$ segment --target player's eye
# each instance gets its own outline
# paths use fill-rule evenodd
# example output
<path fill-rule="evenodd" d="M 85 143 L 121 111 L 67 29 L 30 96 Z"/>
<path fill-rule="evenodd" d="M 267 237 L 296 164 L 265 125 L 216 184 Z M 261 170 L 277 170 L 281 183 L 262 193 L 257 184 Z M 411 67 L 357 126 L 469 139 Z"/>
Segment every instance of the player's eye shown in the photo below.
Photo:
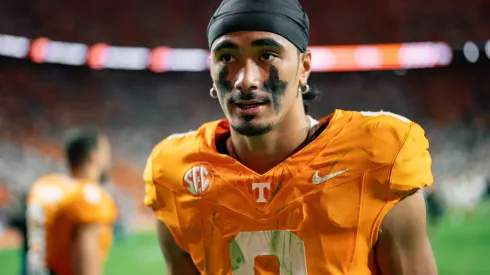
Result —
<path fill-rule="evenodd" d="M 232 55 L 228 54 L 224 54 L 220 56 L 219 60 L 224 63 L 230 63 L 235 61 L 236 60 Z"/>
<path fill-rule="evenodd" d="M 271 53 L 265 53 L 263 54 L 262 54 L 260 59 L 263 61 L 269 61 L 267 62 L 273 61 L 276 57 L 277 56 Z"/>

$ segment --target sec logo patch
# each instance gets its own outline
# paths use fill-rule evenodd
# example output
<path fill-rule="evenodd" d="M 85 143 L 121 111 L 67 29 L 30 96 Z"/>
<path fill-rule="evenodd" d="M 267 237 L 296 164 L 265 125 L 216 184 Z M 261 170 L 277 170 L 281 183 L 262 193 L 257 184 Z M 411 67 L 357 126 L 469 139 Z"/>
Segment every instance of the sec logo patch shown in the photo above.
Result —
<path fill-rule="evenodd" d="M 185 173 L 184 178 L 184 187 L 191 193 L 195 195 L 200 194 L 205 191 L 215 178 L 210 171 L 209 167 L 205 165 L 199 165 L 191 168 Z"/>

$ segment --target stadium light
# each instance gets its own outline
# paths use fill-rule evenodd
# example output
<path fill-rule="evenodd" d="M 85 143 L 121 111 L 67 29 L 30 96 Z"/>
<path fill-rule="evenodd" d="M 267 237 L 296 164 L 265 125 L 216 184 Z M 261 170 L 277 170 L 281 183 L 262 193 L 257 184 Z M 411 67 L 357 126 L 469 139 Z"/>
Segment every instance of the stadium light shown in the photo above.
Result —
<path fill-rule="evenodd" d="M 490 40 L 488 40 L 485 45 L 485 51 L 486 55 L 490 60 Z"/>
<path fill-rule="evenodd" d="M 8 35 L 0 35 L 0 55 L 16 58 L 24 58 L 28 55 L 30 46 L 30 42 L 28 38 L 23 37 Z"/>
<path fill-rule="evenodd" d="M 41 37 L 33 40 L 23 37 L 0 34 L 0 56 L 7 56 L 15 58 L 29 58 L 36 63 L 51 63 L 78 66 L 85 65 L 94 70 L 107 69 L 138 70 L 149 70 L 156 73 L 171 71 L 205 71 L 209 69 L 209 53 L 207 49 L 180 49 L 161 46 L 153 49 L 142 47 L 115 46 L 104 43 L 98 43 L 91 45 L 58 41 L 54 41 L 46 37 Z M 449 65 L 453 59 L 451 47 L 444 42 L 419 42 L 415 43 L 402 43 L 358 45 L 318 46 L 309 47 L 313 55 L 312 72 L 338 72 L 430 68 Z M 470 58 L 474 58 L 471 44 L 470 47 Z"/>
<path fill-rule="evenodd" d="M 467 41 L 464 45 L 463 49 L 463 53 L 465 57 L 469 62 L 474 63 L 478 61 L 479 57 L 479 51 L 477 46 L 474 42 L 470 41 Z"/>

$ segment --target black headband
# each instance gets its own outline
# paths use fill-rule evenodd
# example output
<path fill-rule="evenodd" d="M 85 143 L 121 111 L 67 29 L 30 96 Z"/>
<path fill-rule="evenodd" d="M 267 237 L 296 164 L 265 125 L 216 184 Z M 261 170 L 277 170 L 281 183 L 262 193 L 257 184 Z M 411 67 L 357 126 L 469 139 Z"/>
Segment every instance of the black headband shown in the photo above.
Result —
<path fill-rule="evenodd" d="M 297 0 L 224 0 L 214 14 L 209 23 L 207 30 L 209 49 L 217 38 L 225 34 L 241 31 L 263 31 L 277 34 L 285 38 L 297 47 L 300 52 L 305 52 L 307 48 L 309 39 L 309 21 L 308 17 Z"/>

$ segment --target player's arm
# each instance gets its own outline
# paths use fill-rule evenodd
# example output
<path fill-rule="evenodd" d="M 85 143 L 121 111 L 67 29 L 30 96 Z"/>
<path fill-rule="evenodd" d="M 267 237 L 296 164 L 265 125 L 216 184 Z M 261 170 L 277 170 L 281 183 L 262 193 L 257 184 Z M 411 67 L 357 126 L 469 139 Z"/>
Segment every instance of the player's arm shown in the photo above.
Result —
<path fill-rule="evenodd" d="M 170 162 L 164 160 L 171 158 L 169 154 L 165 153 L 164 147 L 171 141 L 171 137 L 169 137 L 155 146 L 147 161 L 143 175 L 145 183 L 145 193 L 144 204 L 153 210 L 157 218 L 156 230 L 160 247 L 166 263 L 167 271 L 167 275 L 194 274 L 200 274 L 191 257 L 185 250 L 188 250 L 183 233 L 180 229 L 179 220 L 175 203 L 175 195 L 173 191 L 162 187 L 167 184 L 166 180 L 161 179 L 162 175 L 169 172 L 162 168 Z"/>
<path fill-rule="evenodd" d="M 385 215 L 380 225 L 378 238 L 375 249 L 376 257 L 381 274 L 386 275 L 437 275 L 437 268 L 430 242 L 426 233 L 426 205 L 421 189 L 433 184 L 433 178 L 431 169 L 432 163 L 429 151 L 429 142 L 425 136 L 424 130 L 416 123 L 404 121 L 400 123 L 393 120 L 386 120 L 384 137 L 394 144 L 399 142 L 400 147 L 393 151 L 397 154 L 391 165 L 388 182 L 384 187 L 388 187 L 386 199 L 389 205 L 399 198 L 399 200 Z"/>
<path fill-rule="evenodd" d="M 72 273 L 76 275 L 98 275 L 103 274 L 103 264 L 105 256 L 105 251 L 102 245 L 104 235 L 102 233 L 103 228 L 113 223 L 117 215 L 117 211 L 112 201 L 104 194 L 103 189 L 96 185 L 89 184 L 79 186 L 74 192 L 68 195 L 60 205 L 60 214 L 67 218 L 73 226 L 71 233 L 71 237 L 70 252 Z"/>
<path fill-rule="evenodd" d="M 183 274 L 196 275 L 200 274 L 193 262 L 189 254 L 188 254 L 181 249 L 175 241 L 173 237 L 165 224 L 158 220 L 157 223 L 157 231 L 158 239 L 162 253 L 165 259 L 167 267 L 167 274 L 170 275 Z"/>
<path fill-rule="evenodd" d="M 98 275 L 103 273 L 101 269 L 102 265 L 100 258 L 99 251 L 100 224 L 85 224 L 83 225 L 77 226 L 73 233 L 72 254 L 72 269 L 74 275 Z"/>
<path fill-rule="evenodd" d="M 175 205 L 171 203 L 165 203 L 174 201 L 173 192 L 166 192 L 166 190 L 159 190 L 155 185 L 155 178 L 158 178 L 158 173 L 156 176 L 153 169 L 155 156 L 162 154 L 161 150 L 168 138 L 157 145 L 153 150 L 147 161 L 143 175 L 145 183 L 145 196 L 144 201 L 145 205 L 151 208 L 158 218 L 156 228 L 159 244 L 166 263 L 168 275 L 192 274 L 200 274 L 193 262 L 189 254 L 182 249 L 174 238 L 168 227 L 178 231 L 178 227 L 177 223 L 172 225 L 167 222 L 177 221 Z M 166 220 L 166 224 L 160 220 Z"/>
<path fill-rule="evenodd" d="M 381 224 L 379 238 L 375 248 L 376 258 L 381 274 L 386 275 L 435 275 L 438 273 L 436 264 L 432 249 L 426 231 L 426 212 L 425 201 L 421 190 L 402 200 L 393 207 L 386 215 Z"/>

